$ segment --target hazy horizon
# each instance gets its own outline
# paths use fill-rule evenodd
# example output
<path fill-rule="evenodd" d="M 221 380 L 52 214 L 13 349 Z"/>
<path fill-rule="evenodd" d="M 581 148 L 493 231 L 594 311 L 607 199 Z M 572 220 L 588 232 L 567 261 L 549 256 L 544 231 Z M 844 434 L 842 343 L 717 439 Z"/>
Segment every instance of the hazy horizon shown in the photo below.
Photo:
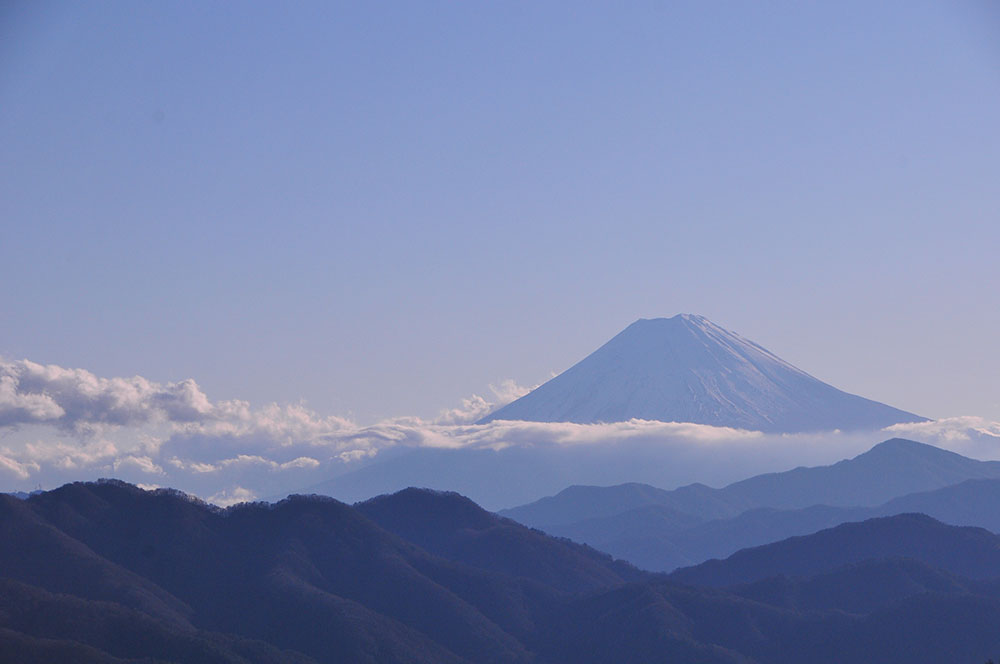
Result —
<path fill-rule="evenodd" d="M 406 413 L 426 417 L 506 379 L 532 386 L 567 368 L 637 318 L 697 312 L 759 343 L 829 384 L 932 418 L 976 415 L 1000 421 L 997 306 L 1000 138 L 992 128 L 1000 111 L 1000 16 L 991 2 L 822 5 L 555 4 L 376 6 L 303 3 L 292 9 L 262 3 L 175 5 L 25 3 L 2 9 L 0 64 L 0 264 L 1 356 L 169 383 L 193 377 L 214 398 L 305 404 L 369 424 Z"/>
<path fill-rule="evenodd" d="M 997 286 L 1000 282 L 1000 133 L 1000 13 L 992 2 L 960 1 L 763 5 L 680 3 L 334 4 L 7 3 L 0 11 L 0 357 L 0 485 L 13 488 L 110 473 L 148 484 L 180 483 L 205 495 L 309 481 L 394 446 L 502 446 L 526 432 L 465 428 L 471 420 L 569 368 L 637 319 L 701 314 L 841 390 L 937 420 L 921 430 L 926 441 L 994 459 L 1000 419 Z M 534 435 L 559 445 L 609 434 L 552 428 Z M 810 460 L 792 446 L 771 465 Z M 828 456 L 862 447 L 832 442 Z"/>
<path fill-rule="evenodd" d="M 530 390 L 509 380 L 491 387 L 491 396 L 473 395 L 429 418 L 402 416 L 367 424 L 297 404 L 254 405 L 242 399 L 216 400 L 193 379 L 161 384 L 141 376 L 104 378 L 84 369 L 0 359 L 0 472 L 7 490 L 49 489 L 67 482 L 117 476 L 144 487 L 175 487 L 220 504 L 256 499 L 277 499 L 290 492 L 319 490 L 347 501 L 360 500 L 413 485 L 460 491 L 492 509 L 509 507 L 555 493 L 569 484 L 607 485 L 638 481 L 669 489 L 699 481 L 717 487 L 760 473 L 786 470 L 796 466 L 829 464 L 859 454 L 885 439 L 902 436 L 982 459 L 1000 458 L 1000 423 L 969 416 L 846 431 L 764 432 L 715 424 L 631 419 L 587 424 L 562 421 L 477 421 Z M 687 325 L 655 326 L 627 338 L 645 340 L 649 333 L 688 329 Z M 712 323 L 701 318 L 694 330 Z"/>

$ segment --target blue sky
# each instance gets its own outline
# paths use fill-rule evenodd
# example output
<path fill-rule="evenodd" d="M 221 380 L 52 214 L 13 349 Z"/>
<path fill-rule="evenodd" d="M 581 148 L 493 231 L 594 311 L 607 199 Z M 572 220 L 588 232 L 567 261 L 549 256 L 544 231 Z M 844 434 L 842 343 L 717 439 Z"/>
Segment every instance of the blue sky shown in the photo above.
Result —
<path fill-rule="evenodd" d="M 974 415 L 999 420 L 1000 259 L 1000 13 L 991 2 L 729 3 L 194 3 L 23 3 L 0 11 L 0 356 L 164 383 L 193 377 L 210 398 L 298 404 L 365 423 L 400 415 L 430 416 L 506 377 L 530 386 L 571 365 L 637 318 L 700 312 L 838 387 L 931 417 Z"/>

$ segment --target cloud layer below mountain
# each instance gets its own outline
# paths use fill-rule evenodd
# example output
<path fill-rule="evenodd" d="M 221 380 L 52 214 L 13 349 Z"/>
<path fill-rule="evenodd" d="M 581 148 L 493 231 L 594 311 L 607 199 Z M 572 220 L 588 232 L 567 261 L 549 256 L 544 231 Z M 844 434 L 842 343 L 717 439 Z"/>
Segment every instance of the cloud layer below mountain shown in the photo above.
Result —
<path fill-rule="evenodd" d="M 478 426 L 471 422 L 528 391 L 509 380 L 492 387 L 493 399 L 474 395 L 432 421 L 409 416 L 363 427 L 345 418 L 317 413 L 301 404 L 253 406 L 241 400 L 210 400 L 193 379 L 161 384 L 139 376 L 104 378 L 84 370 L 30 362 L 0 360 L 0 490 L 23 490 L 109 475 L 146 485 L 173 486 L 221 503 L 277 495 L 349 473 L 405 449 L 466 450 L 561 450 L 568 454 L 587 454 L 599 450 L 631 455 L 638 449 L 666 451 L 679 461 L 699 457 L 702 476 L 690 476 L 689 481 L 723 481 L 759 471 L 807 463 L 825 463 L 859 452 L 889 436 L 909 437 L 981 458 L 996 458 L 1000 452 L 1000 425 L 973 416 L 894 426 L 879 432 L 778 435 L 703 425 L 636 420 L 597 425 L 500 421 Z M 664 473 L 662 485 L 673 483 L 679 472 Z M 711 463 L 714 474 L 704 477 Z M 748 459 L 760 468 L 747 468 Z"/>

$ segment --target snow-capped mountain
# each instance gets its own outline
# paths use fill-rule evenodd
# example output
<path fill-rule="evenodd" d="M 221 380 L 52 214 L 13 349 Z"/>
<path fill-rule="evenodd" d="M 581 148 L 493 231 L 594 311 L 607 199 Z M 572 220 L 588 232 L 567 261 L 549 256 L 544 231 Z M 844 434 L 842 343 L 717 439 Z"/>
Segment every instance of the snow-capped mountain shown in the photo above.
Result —
<path fill-rule="evenodd" d="M 762 347 L 697 315 L 681 314 L 671 318 L 639 319 L 576 365 L 517 400 L 497 410 L 480 421 L 511 420 L 588 423 L 625 421 L 631 419 L 689 422 L 772 432 L 875 429 L 902 422 L 923 421 L 922 417 L 836 389 L 788 363 Z"/>

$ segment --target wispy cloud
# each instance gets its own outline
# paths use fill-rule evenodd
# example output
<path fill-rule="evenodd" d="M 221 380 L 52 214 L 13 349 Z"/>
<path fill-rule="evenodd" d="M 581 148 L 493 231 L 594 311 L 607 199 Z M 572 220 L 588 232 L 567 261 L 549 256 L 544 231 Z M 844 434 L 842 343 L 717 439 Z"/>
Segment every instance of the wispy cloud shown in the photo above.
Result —
<path fill-rule="evenodd" d="M 511 379 L 505 379 L 498 384 L 489 386 L 494 398 L 490 400 L 475 394 L 468 398 L 462 400 L 462 405 L 457 408 L 443 410 L 433 423 L 444 425 L 453 425 L 470 424 L 477 421 L 497 409 L 510 403 L 531 391 L 535 388 L 522 386 Z"/>
<path fill-rule="evenodd" d="M 0 471 L 5 471 L 11 475 L 21 480 L 27 480 L 31 478 L 33 473 L 39 472 L 42 468 L 39 464 L 32 462 L 21 462 L 0 453 Z"/>

